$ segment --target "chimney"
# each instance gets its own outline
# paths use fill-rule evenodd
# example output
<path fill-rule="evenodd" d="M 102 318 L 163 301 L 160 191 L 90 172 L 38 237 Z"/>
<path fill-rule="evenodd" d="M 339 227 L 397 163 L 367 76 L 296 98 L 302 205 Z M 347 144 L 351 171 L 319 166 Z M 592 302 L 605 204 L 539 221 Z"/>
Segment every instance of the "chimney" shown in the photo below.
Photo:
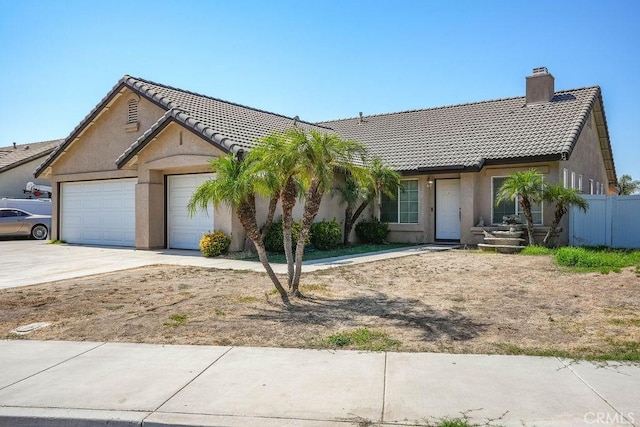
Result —
<path fill-rule="evenodd" d="M 359 112 L 359 119 L 358 123 L 361 124 L 364 122 L 363 117 L 363 112 Z"/>
<path fill-rule="evenodd" d="M 532 75 L 526 77 L 526 104 L 533 104 L 549 102 L 554 97 L 554 78 L 548 71 L 546 67 L 533 68 Z"/>
<path fill-rule="evenodd" d="M 17 143 L 15 142 L 13 142 L 13 148 L 16 149 L 17 149 Z"/>

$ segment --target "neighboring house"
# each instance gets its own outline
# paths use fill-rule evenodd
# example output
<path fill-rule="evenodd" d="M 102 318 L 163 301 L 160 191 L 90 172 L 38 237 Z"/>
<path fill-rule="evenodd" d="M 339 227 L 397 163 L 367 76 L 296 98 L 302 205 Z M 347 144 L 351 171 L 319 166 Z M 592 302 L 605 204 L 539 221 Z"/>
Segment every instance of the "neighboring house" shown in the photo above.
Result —
<path fill-rule="evenodd" d="M 34 171 L 58 145 L 65 141 L 61 139 L 48 141 L 25 144 L 16 144 L 6 147 L 0 147 L 0 198 L 27 198 L 24 192 L 27 182 L 33 182 L 39 184 L 50 186 L 50 179 L 41 176 L 39 179 L 34 178 Z"/>
<path fill-rule="evenodd" d="M 411 242 L 458 241 L 463 244 L 475 244 L 482 240 L 482 230 L 475 226 L 482 219 L 486 225 L 499 224 L 504 215 L 519 214 L 517 203 L 494 204 L 494 195 L 508 173 L 535 167 L 548 183 L 562 182 L 586 193 L 615 193 L 617 180 L 599 86 L 555 92 L 553 77 L 542 67 L 526 78 L 526 96 L 461 105 L 345 119 L 314 124 L 143 80 L 126 75 L 37 170 L 35 175 L 50 177 L 54 186 L 52 238 L 78 243 L 134 246 L 138 248 L 196 248 L 201 232 L 217 228 L 233 235 L 232 249 L 241 249 L 244 237 L 242 228 L 230 209 L 223 206 L 189 219 L 185 206 L 195 187 L 211 176 L 208 165 L 210 157 L 251 149 L 260 137 L 295 126 L 331 133 L 366 144 L 372 154 L 404 174 L 403 189 L 395 200 L 383 197 L 372 210 L 391 226 L 390 240 Z M 324 198 L 318 218 L 345 220 L 337 198 Z M 551 220 L 553 210 L 541 205 L 533 210 L 542 234 Z M 565 224 L 561 242 L 567 241 Z"/>

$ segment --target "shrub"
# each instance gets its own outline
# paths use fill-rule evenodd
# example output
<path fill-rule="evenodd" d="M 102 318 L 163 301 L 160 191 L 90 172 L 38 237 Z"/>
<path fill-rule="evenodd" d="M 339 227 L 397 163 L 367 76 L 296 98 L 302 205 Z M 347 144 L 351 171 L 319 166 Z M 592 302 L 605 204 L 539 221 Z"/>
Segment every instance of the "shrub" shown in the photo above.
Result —
<path fill-rule="evenodd" d="M 209 257 L 219 256 L 221 254 L 227 252 L 231 242 L 231 238 L 227 236 L 224 232 L 218 230 L 212 233 L 204 234 L 200 241 L 199 245 L 200 249 L 204 256 Z"/>
<path fill-rule="evenodd" d="M 342 240 L 342 232 L 339 224 L 335 220 L 329 221 L 322 221 L 313 224 L 311 230 L 312 237 L 311 242 L 318 250 L 331 250 L 337 248 L 340 244 Z"/>
<path fill-rule="evenodd" d="M 274 221 L 265 236 L 264 242 L 266 250 L 270 252 L 284 253 L 283 225 L 282 221 Z M 299 222 L 293 222 L 292 227 L 292 232 L 293 250 L 295 250 L 298 235 L 303 225 Z M 307 238 L 306 245 L 310 243 L 312 236 L 312 232 Z"/>
<path fill-rule="evenodd" d="M 387 223 L 381 222 L 376 218 L 359 222 L 355 227 L 356 234 L 359 240 L 363 243 L 381 244 L 385 242 L 389 232 L 389 228 Z"/>

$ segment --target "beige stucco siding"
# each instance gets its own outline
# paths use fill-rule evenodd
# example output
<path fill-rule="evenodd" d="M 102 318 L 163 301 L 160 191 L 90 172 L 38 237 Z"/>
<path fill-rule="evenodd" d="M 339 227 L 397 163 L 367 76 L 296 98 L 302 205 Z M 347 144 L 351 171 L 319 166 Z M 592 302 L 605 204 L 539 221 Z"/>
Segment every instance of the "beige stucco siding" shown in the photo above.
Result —
<path fill-rule="evenodd" d="M 583 184 L 582 192 L 586 194 L 590 194 L 589 179 L 593 180 L 594 184 L 599 183 L 605 187 L 604 194 L 607 194 L 608 186 L 608 181 L 595 123 L 593 115 L 590 115 L 586 125 L 585 125 L 571 154 L 567 161 L 561 161 L 558 173 L 558 182 L 563 182 L 564 178 L 564 169 L 567 169 L 569 177 L 569 185 L 571 185 L 571 179 L 572 173 L 575 174 L 575 186 L 577 187 L 578 176 L 582 175 L 582 180 Z"/>
<path fill-rule="evenodd" d="M 105 107 L 92 124 L 88 125 L 83 132 L 52 165 L 53 173 L 57 175 L 69 175 L 87 173 L 103 179 L 118 177 L 117 167 L 115 161 L 140 135 L 161 117 L 164 112 L 161 108 L 143 98 L 138 102 L 138 109 L 139 127 L 137 131 L 130 132 L 126 130 L 128 114 L 128 101 L 131 97 L 140 98 L 126 88 L 109 106 Z"/>
<path fill-rule="evenodd" d="M 51 180 L 40 178 L 36 179 L 33 174 L 34 170 L 41 164 L 46 157 L 42 157 L 13 168 L 12 168 L 0 173 L 0 198 L 27 198 L 23 191 L 27 182 L 32 182 L 44 185 L 51 186 Z"/>

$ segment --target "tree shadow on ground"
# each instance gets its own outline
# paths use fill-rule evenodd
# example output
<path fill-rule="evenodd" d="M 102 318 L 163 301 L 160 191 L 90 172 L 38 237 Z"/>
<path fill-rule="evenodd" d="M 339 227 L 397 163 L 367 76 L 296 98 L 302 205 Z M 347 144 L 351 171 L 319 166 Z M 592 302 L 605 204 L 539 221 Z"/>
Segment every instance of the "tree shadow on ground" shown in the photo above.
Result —
<path fill-rule="evenodd" d="M 477 323 L 459 312 L 452 310 L 439 310 L 414 298 L 389 297 L 386 293 L 376 292 L 372 294 L 342 299 L 335 299 L 316 297 L 305 299 L 303 304 L 297 304 L 287 309 L 279 310 L 264 310 L 244 316 L 249 319 L 275 322 L 279 324 L 305 324 L 329 326 L 348 323 L 353 320 L 354 326 L 361 326 L 363 322 L 369 324 L 378 322 L 380 326 L 404 327 L 419 330 L 424 340 L 433 341 L 444 338 L 454 341 L 461 341 L 473 339 L 486 329 L 487 324 Z"/>

